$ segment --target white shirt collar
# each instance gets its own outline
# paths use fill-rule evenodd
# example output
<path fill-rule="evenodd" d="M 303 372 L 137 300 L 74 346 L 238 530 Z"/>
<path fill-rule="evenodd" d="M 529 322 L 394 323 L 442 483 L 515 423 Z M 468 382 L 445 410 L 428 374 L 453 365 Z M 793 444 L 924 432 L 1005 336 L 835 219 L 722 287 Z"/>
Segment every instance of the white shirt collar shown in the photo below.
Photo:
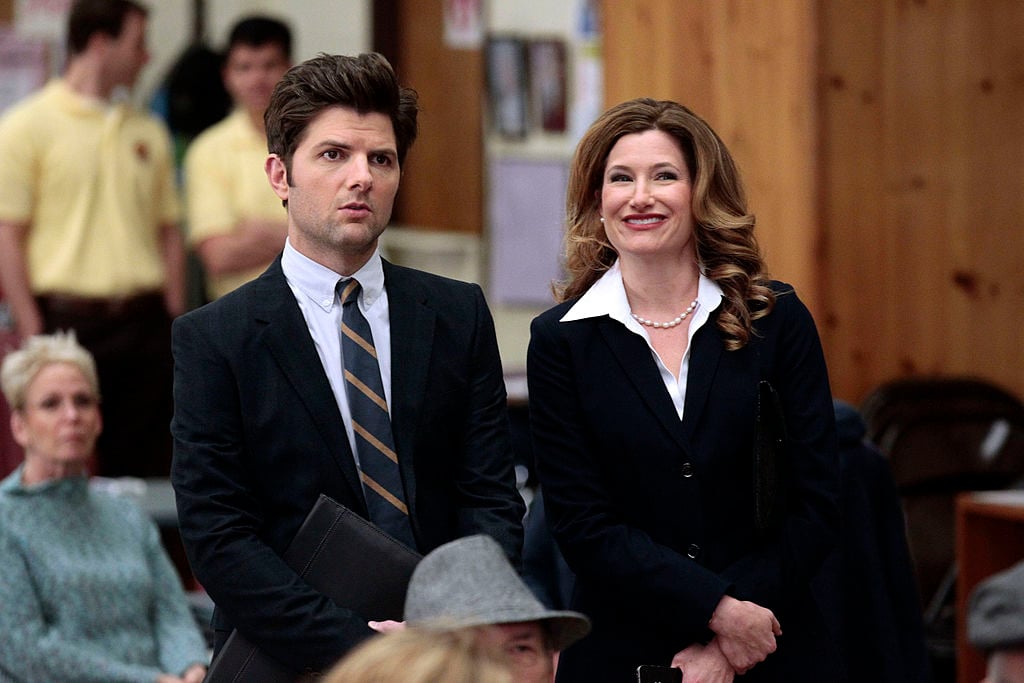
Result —
<path fill-rule="evenodd" d="M 300 291 L 314 304 L 326 311 L 331 309 L 336 299 L 336 285 L 343 276 L 302 254 L 291 245 L 290 240 L 286 240 L 282 258 L 282 268 L 289 283 Z M 359 281 L 361 286 L 362 310 L 369 309 L 380 297 L 384 290 L 384 278 L 382 260 L 378 247 L 366 263 L 350 277 Z"/>
<path fill-rule="evenodd" d="M 641 333 L 643 327 L 630 316 L 630 308 L 623 283 L 619 263 L 617 259 L 600 279 L 591 286 L 559 321 L 564 322 L 607 316 L 618 321 L 634 332 Z M 697 299 L 698 303 L 691 329 L 697 329 L 722 302 L 723 292 L 715 282 L 701 273 L 699 279 Z"/>

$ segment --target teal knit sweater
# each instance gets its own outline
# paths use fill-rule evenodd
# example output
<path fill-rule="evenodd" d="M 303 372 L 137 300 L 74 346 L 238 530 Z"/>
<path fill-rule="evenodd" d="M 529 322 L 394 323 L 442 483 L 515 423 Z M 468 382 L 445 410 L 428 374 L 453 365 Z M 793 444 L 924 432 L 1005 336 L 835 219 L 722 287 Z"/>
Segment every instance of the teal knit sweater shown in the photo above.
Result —
<path fill-rule="evenodd" d="M 189 609 L 180 581 L 162 546 L 156 527 L 132 502 L 90 490 L 85 477 L 50 481 L 34 486 L 21 485 L 21 467 L 0 483 L 0 680 L 31 682 L 153 682 L 161 672 L 181 675 L 190 665 L 207 662 L 207 650 Z"/>

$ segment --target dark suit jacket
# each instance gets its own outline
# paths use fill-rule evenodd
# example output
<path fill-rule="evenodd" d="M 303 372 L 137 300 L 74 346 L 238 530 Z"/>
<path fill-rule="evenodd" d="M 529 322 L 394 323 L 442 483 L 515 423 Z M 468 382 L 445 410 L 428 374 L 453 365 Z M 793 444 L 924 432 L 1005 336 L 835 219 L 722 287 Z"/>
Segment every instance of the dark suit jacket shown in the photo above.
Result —
<path fill-rule="evenodd" d="M 776 282 L 780 296 L 772 314 L 756 322 L 757 335 L 741 351 L 725 351 L 715 312 L 693 338 L 683 421 L 678 418 L 645 341 L 608 316 L 564 323 L 558 321 L 575 302 L 566 302 L 541 315 L 533 322 L 528 364 L 532 435 L 550 527 L 577 579 L 572 606 L 593 619 L 593 634 L 562 654 L 558 680 L 631 680 L 638 664 L 668 664 L 674 654 L 690 644 L 711 638 L 706 625 L 724 593 L 755 602 L 776 612 L 783 629 L 779 650 L 745 676 L 743 680 L 833 681 L 842 675 L 832 667 L 840 658 L 830 643 L 819 642 L 826 632 L 806 586 L 838 535 L 836 436 L 830 390 L 821 346 L 810 314 L 790 289 Z M 753 527 L 752 449 L 758 381 L 769 379 L 779 393 L 790 437 L 790 503 L 783 532 L 774 542 L 758 542 Z"/>
<path fill-rule="evenodd" d="M 236 627 L 265 651 L 296 670 L 323 670 L 354 644 L 371 634 L 363 618 L 306 586 L 280 557 L 321 492 L 366 517 L 366 506 L 339 410 L 297 302 L 286 282 L 278 259 L 261 277 L 213 303 L 179 318 L 172 329 L 175 369 L 174 462 L 172 472 L 183 540 L 195 575 L 219 607 L 214 626 L 221 630 Z M 479 287 L 384 263 L 385 285 L 389 299 L 392 354 L 392 419 L 394 436 L 418 550 L 423 553 L 456 537 L 481 532 L 493 536 L 516 563 L 521 551 L 523 506 L 515 485 L 507 425 L 506 397 L 492 320 Z"/>

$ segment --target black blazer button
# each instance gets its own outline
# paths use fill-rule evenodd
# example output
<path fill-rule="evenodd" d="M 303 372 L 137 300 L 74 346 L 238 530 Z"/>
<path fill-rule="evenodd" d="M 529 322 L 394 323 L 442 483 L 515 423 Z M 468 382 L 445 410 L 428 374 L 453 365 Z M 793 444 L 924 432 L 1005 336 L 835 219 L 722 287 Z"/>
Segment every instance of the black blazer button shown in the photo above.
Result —
<path fill-rule="evenodd" d="M 696 559 L 699 555 L 701 550 L 698 544 L 690 544 L 687 549 L 687 556 L 692 559 Z"/>
<path fill-rule="evenodd" d="M 680 470 L 680 474 L 685 478 L 691 478 L 694 474 L 694 468 L 690 462 L 686 462 L 681 465 Z"/>

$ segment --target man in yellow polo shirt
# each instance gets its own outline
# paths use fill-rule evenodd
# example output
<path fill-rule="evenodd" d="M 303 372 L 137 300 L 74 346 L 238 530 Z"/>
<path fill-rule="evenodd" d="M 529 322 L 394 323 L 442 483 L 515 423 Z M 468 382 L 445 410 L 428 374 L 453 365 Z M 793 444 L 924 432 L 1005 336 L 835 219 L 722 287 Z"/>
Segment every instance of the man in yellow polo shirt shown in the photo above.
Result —
<path fill-rule="evenodd" d="M 190 146 L 185 159 L 185 177 L 189 241 L 198 254 L 206 272 L 207 296 L 212 299 L 218 298 L 260 274 L 283 249 L 287 228 L 287 215 L 278 198 L 268 184 L 264 170 L 267 148 L 263 117 L 274 87 L 290 66 L 291 38 L 288 26 L 274 19 L 255 16 L 242 20 L 231 30 L 223 74 L 224 83 L 235 104 L 233 113 L 201 134 Z"/>
<path fill-rule="evenodd" d="M 20 338 L 61 329 L 75 329 L 79 339 L 96 357 L 103 392 L 104 431 L 98 446 L 98 474 L 153 476 L 169 473 L 171 397 L 170 319 L 184 311 L 183 241 L 177 226 L 179 207 L 174 182 L 172 150 L 168 133 L 157 119 L 128 105 L 124 96 L 149 58 L 145 45 L 146 9 L 132 0 L 75 0 L 68 16 L 68 63 L 63 76 L 11 108 L 0 121 L 0 273 L 0 283 L 13 314 Z"/>

